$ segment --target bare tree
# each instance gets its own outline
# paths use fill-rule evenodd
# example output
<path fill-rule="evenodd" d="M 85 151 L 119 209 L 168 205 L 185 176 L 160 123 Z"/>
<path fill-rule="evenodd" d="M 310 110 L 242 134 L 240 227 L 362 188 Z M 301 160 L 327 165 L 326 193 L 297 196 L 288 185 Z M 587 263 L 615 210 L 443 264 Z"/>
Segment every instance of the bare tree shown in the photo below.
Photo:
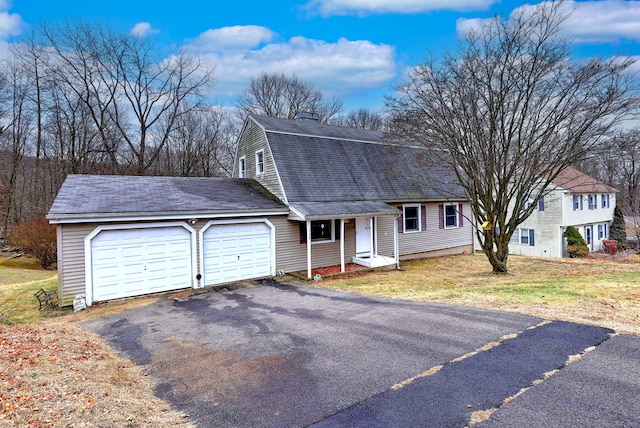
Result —
<path fill-rule="evenodd" d="M 533 211 L 538 200 L 550 190 L 551 181 L 567 167 L 586 156 L 636 105 L 636 99 L 630 96 L 633 86 L 632 76 L 624 73 L 633 60 L 604 60 L 597 58 L 575 63 L 569 59 L 569 42 L 560 35 L 560 27 L 567 18 L 561 2 L 552 2 L 514 12 L 508 19 L 497 16 L 481 25 L 480 29 L 469 33 L 454 54 L 446 54 L 441 60 L 431 59 L 415 68 L 405 83 L 397 87 L 397 93 L 388 98 L 388 106 L 393 116 L 393 132 L 405 139 L 420 142 L 431 149 L 431 155 L 450 167 L 469 199 L 475 220 L 480 224 L 487 222 L 488 228 L 476 228 L 476 236 L 495 273 L 507 273 L 508 243 L 515 230 Z"/>
<path fill-rule="evenodd" d="M 334 116 L 342 110 L 342 101 L 336 98 L 325 100 L 321 91 L 315 88 L 312 84 L 305 82 L 294 76 L 287 76 L 282 73 L 275 73 L 271 74 L 263 72 L 256 78 L 252 78 L 249 85 L 237 102 L 237 107 L 247 114 L 257 114 L 281 118 L 294 119 L 301 113 L 311 113 L 316 114 L 320 122 L 327 122 Z"/>
<path fill-rule="evenodd" d="M 6 121 L 2 126 L 3 131 L 0 136 L 0 184 L 3 188 L 4 198 L 4 209 L 2 223 L 2 230 L 7 231 L 9 227 L 22 218 L 22 210 L 27 201 L 30 189 L 25 188 L 23 165 L 23 161 L 25 154 L 28 150 L 29 139 L 33 130 L 34 114 L 29 108 L 29 80 L 20 64 L 11 61 L 7 61 L 3 70 L 3 74 L 6 79 L 6 86 L 0 87 L 3 100 L 9 106 L 7 110 Z"/>
<path fill-rule="evenodd" d="M 179 116 L 174 125 L 174 130 L 170 135 L 160 162 L 158 173 L 174 176 L 203 176 L 207 177 L 230 176 L 233 165 L 233 159 L 235 143 L 231 129 L 230 116 L 220 107 L 208 107 L 193 109 L 187 107 L 187 112 Z"/>
<path fill-rule="evenodd" d="M 352 110 L 344 116 L 340 116 L 333 118 L 330 122 L 335 125 L 361 129 L 377 131 L 381 131 L 385 129 L 386 125 L 386 120 L 384 116 L 377 112 L 364 108 L 359 108 L 361 109 Z"/>
<path fill-rule="evenodd" d="M 67 83 L 67 87 L 84 103 L 99 132 L 100 139 L 115 166 L 124 160 L 135 165 L 134 173 L 142 175 L 156 162 L 173 129 L 172 125 L 180 115 L 187 112 L 183 105 L 199 106 L 203 89 L 211 82 L 212 72 L 199 59 L 180 52 L 166 59 L 158 57 L 154 46 L 146 39 L 118 33 L 104 27 L 82 23 L 68 24 L 62 27 L 45 28 L 43 32 L 56 53 L 52 68 L 58 80 Z M 128 152 L 119 152 L 118 140 L 125 141 Z"/>

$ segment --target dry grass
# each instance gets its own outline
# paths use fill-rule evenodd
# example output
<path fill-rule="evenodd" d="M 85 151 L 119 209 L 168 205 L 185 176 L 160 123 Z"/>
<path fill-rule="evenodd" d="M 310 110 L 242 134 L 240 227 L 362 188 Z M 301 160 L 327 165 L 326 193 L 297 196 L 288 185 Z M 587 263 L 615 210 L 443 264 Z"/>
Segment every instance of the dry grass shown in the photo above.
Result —
<path fill-rule="evenodd" d="M 50 427 L 54 426 L 75 427 L 145 427 L 192 426 L 183 414 L 172 410 L 169 404 L 154 396 L 152 386 L 145 376 L 142 368 L 134 363 L 116 356 L 102 339 L 72 324 L 90 315 L 88 311 L 72 313 L 69 308 L 63 310 L 48 308 L 39 312 L 37 299 L 32 295 L 40 288 L 53 289 L 57 287 L 57 272 L 42 270 L 29 256 L 0 261 L 0 427 Z M 126 300 L 98 306 L 91 311 L 92 316 L 102 315 L 150 303 L 158 299 L 152 298 Z"/>
<path fill-rule="evenodd" d="M 464 305 L 524 313 L 548 319 L 573 321 L 603 326 L 627 333 L 640 334 L 640 259 L 636 256 L 614 260 L 607 258 L 565 259 L 547 259 L 517 256 L 511 256 L 509 260 L 510 273 L 506 275 L 493 275 L 484 255 L 478 254 L 443 257 L 403 262 L 401 271 L 391 271 L 343 279 L 337 278 L 323 281 L 320 286 L 373 296 Z"/>
<path fill-rule="evenodd" d="M 145 377 L 141 367 L 128 360 L 115 356 L 110 348 L 99 338 L 78 327 L 68 325 L 64 327 L 26 326 L 0 326 L 0 422 L 0 426 L 41 427 L 63 426 L 68 427 L 142 427 L 193 426 L 184 415 L 171 409 L 168 404 L 153 395 L 151 383 Z"/>
<path fill-rule="evenodd" d="M 55 272 L 38 270 L 26 257 L 6 263 L 0 262 L 0 317 L 4 316 L 7 324 L 26 324 L 3 326 L 0 318 L 0 426 L 97 426 L 136 427 L 183 426 L 190 424 L 187 419 L 153 394 L 152 386 L 141 368 L 130 361 L 117 357 L 101 339 L 73 325 L 78 321 L 91 316 L 104 315 L 151 303 L 159 297 L 149 297 L 112 302 L 78 313 L 63 311 L 39 311 L 33 293 L 41 287 L 52 288 L 58 286 Z M 493 275 L 483 255 L 463 255 L 406 262 L 402 265 L 403 271 L 369 273 L 342 279 L 325 278 L 319 286 L 376 296 L 464 305 L 526 313 L 548 319 L 559 319 L 600 325 L 640 335 L 640 258 L 621 260 L 598 259 L 568 260 L 511 257 L 509 275 Z M 479 419 L 488 417 L 478 414 Z"/>

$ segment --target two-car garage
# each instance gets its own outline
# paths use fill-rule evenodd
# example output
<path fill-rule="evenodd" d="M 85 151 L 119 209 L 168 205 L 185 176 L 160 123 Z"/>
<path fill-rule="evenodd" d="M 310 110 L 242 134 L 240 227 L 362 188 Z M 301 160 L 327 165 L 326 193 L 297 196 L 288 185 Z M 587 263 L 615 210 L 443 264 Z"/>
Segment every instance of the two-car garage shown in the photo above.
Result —
<path fill-rule="evenodd" d="M 195 288 L 229 282 L 273 275 L 275 255 L 273 225 L 266 219 L 207 221 L 199 231 L 186 222 L 141 223 L 101 226 L 85 237 L 85 258 L 87 283 L 86 298 L 88 305 L 93 302 L 189 288 Z"/>
<path fill-rule="evenodd" d="M 200 287 L 274 275 L 276 271 L 276 228 L 289 214 L 289 208 L 253 180 L 228 178 L 77 175 L 69 174 L 61 187 L 47 217 L 57 229 L 59 290 L 58 297 L 62 305 L 71 305 L 77 295 L 84 295 L 87 303 L 175 290 Z"/>

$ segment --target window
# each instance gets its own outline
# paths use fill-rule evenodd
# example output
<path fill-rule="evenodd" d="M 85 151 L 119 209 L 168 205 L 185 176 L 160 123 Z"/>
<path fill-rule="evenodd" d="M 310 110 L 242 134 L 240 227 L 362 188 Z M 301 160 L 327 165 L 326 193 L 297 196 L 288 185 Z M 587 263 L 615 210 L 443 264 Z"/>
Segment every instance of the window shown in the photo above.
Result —
<path fill-rule="evenodd" d="M 404 215 L 404 232 L 415 232 L 420 231 L 420 205 L 407 205 L 403 207 Z"/>
<path fill-rule="evenodd" d="M 573 195 L 573 209 L 574 211 L 583 209 L 582 195 Z"/>
<path fill-rule="evenodd" d="M 593 194 L 589 194 L 588 197 L 588 209 L 591 210 L 596 209 L 597 207 L 597 195 Z"/>
<path fill-rule="evenodd" d="M 526 199 L 523 198 L 522 201 L 522 206 L 521 210 L 524 211 L 526 210 L 533 205 L 533 199 L 530 198 Z"/>
<path fill-rule="evenodd" d="M 603 226 L 604 225 L 600 224 L 598 226 L 598 239 L 600 240 L 604 239 L 604 233 Z"/>
<path fill-rule="evenodd" d="M 545 207 L 544 200 L 544 196 L 542 196 L 538 201 L 537 207 L 538 211 L 544 211 Z"/>
<path fill-rule="evenodd" d="M 447 204 L 439 205 L 439 229 L 456 228 L 462 228 L 463 226 L 464 215 L 463 212 L 463 204 L 451 204 Z"/>
<path fill-rule="evenodd" d="M 333 241 L 332 226 L 332 220 L 321 220 L 317 221 L 311 221 L 311 242 L 329 241 Z"/>
<path fill-rule="evenodd" d="M 239 175 L 238 173 L 239 178 L 246 178 L 246 159 L 244 156 L 239 159 Z"/>
<path fill-rule="evenodd" d="M 256 152 L 256 174 L 260 174 L 264 173 L 264 152 L 265 151 L 261 150 Z"/>
<path fill-rule="evenodd" d="M 610 208 L 610 195 L 608 194 L 603 194 L 601 195 L 602 203 L 602 208 Z"/>
<path fill-rule="evenodd" d="M 319 220 L 310 222 L 311 228 L 311 243 L 326 242 L 332 242 L 339 239 L 340 231 L 340 220 L 335 220 L 335 229 L 333 226 L 333 220 Z M 299 222 L 299 227 L 300 243 L 303 244 L 307 242 L 307 235 L 306 222 Z"/>
<path fill-rule="evenodd" d="M 445 212 L 445 228 L 454 228 L 458 227 L 458 214 L 455 205 L 446 205 L 444 206 Z"/>
<path fill-rule="evenodd" d="M 522 228 L 520 229 L 516 229 L 510 240 L 510 244 L 518 244 L 531 246 L 535 246 L 534 229 L 528 229 Z"/>

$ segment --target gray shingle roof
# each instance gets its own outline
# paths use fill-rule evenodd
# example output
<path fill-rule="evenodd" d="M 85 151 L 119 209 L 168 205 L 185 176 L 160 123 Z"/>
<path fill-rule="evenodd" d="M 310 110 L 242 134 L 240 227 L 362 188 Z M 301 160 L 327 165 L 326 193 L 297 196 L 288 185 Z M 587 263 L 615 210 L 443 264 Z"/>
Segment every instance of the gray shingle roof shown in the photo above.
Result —
<path fill-rule="evenodd" d="M 383 132 L 374 131 L 323 124 L 312 120 L 293 120 L 255 115 L 251 115 L 251 117 L 266 130 L 283 133 L 330 138 L 358 141 L 383 142 L 385 141 Z"/>
<path fill-rule="evenodd" d="M 142 215 L 195 214 L 262 211 L 269 212 L 287 212 L 286 208 L 252 180 L 224 178 L 133 176 L 69 175 L 63 184 L 51 208 L 47 217 L 51 219 L 73 218 L 80 217 L 93 218 L 128 215 Z"/>
<path fill-rule="evenodd" d="M 313 122 L 269 118 L 260 116 L 251 117 L 264 128 L 289 204 L 301 202 L 374 201 L 396 202 L 426 200 L 466 199 L 452 171 L 434 160 L 424 148 L 384 144 L 384 134 L 377 132 L 326 125 Z"/>
<path fill-rule="evenodd" d="M 368 216 L 391 215 L 396 216 L 401 213 L 398 209 L 383 202 L 369 201 L 351 201 L 349 202 L 312 202 L 290 203 L 291 208 L 303 215 L 303 219 L 310 220 L 322 219 L 329 217 L 337 217 Z"/>

